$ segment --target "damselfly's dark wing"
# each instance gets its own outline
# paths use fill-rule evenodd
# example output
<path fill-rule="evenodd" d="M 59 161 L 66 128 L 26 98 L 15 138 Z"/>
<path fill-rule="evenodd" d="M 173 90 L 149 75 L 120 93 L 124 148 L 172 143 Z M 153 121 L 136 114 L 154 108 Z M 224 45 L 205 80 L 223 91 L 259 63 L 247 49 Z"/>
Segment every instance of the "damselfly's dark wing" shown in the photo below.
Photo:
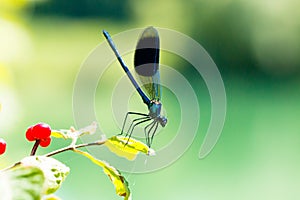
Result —
<path fill-rule="evenodd" d="M 134 59 L 134 64 L 135 70 L 139 78 L 143 85 L 144 90 L 149 96 L 151 100 L 155 99 L 156 100 L 161 100 L 161 95 L 159 67 L 160 44 L 158 32 L 155 28 L 151 27 L 147 27 L 143 32 L 138 40 L 135 52 Z"/>

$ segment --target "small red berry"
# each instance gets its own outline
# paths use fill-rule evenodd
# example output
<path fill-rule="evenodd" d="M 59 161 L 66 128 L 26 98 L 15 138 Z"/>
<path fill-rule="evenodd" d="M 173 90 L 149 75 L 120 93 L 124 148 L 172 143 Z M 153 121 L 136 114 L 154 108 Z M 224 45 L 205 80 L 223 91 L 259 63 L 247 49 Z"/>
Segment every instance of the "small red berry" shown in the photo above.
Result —
<path fill-rule="evenodd" d="M 32 131 L 33 127 L 32 126 L 28 128 L 26 132 L 26 139 L 29 141 L 34 141 L 35 140 L 35 136 L 34 138 Z"/>
<path fill-rule="evenodd" d="M 4 139 L 0 138 L 0 155 L 1 155 L 5 152 L 6 148 L 6 143 Z"/>
<path fill-rule="evenodd" d="M 39 124 L 34 125 L 32 129 L 33 135 L 35 137 L 38 139 L 44 139 L 50 137 L 51 133 L 51 128 L 48 124 L 42 123 L 37 123 Z"/>
<path fill-rule="evenodd" d="M 51 138 L 49 136 L 48 138 L 40 140 L 40 145 L 41 147 L 45 147 L 49 146 L 50 142 L 51 142 Z"/>
<path fill-rule="evenodd" d="M 31 126 L 27 129 L 26 133 L 26 137 L 28 141 L 31 141 L 40 140 L 39 146 L 46 147 L 50 144 L 51 140 L 50 135 L 51 137 L 51 128 L 48 124 L 44 123 L 38 123 L 38 124 Z"/>

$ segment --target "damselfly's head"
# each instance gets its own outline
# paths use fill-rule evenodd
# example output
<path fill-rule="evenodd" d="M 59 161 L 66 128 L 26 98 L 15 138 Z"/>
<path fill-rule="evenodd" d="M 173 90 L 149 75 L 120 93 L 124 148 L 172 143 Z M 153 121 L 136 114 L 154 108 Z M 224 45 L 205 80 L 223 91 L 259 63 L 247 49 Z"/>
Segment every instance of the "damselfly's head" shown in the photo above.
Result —
<path fill-rule="evenodd" d="M 159 122 L 162 127 L 166 127 L 165 126 L 167 123 L 167 118 L 164 116 L 160 116 L 158 119 Z"/>

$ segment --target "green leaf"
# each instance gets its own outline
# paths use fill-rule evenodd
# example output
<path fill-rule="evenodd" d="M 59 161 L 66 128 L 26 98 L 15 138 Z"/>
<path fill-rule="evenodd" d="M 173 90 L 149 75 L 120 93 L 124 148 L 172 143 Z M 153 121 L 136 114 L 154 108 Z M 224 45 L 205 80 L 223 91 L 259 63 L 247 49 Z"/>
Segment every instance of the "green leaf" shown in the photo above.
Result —
<path fill-rule="evenodd" d="M 42 195 L 42 190 L 45 179 L 43 171 L 37 167 L 33 166 L 25 166 L 18 164 L 9 170 L 0 173 L 0 199 L 11 200 L 15 200 L 19 199 L 26 200 L 40 200 Z"/>
<path fill-rule="evenodd" d="M 124 157 L 129 160 L 134 160 L 139 152 L 152 156 L 155 155 L 155 151 L 147 146 L 147 145 L 139 141 L 134 139 L 121 136 L 114 136 L 106 140 L 105 144 L 111 152 L 112 152 L 121 157 Z"/>
<path fill-rule="evenodd" d="M 130 195 L 130 191 L 128 187 L 128 184 L 124 177 L 122 176 L 118 170 L 111 166 L 107 163 L 103 161 L 97 159 L 93 157 L 93 156 L 86 152 L 78 150 L 79 149 L 74 149 L 74 151 L 88 158 L 94 163 L 103 168 L 104 173 L 107 174 L 110 179 L 114 185 L 116 190 L 116 192 L 119 196 L 123 196 L 124 198 L 124 200 L 127 200 L 131 198 Z"/>
<path fill-rule="evenodd" d="M 53 158 L 42 156 L 31 156 L 29 157 L 25 157 L 25 158 L 21 160 L 21 165 L 25 167 L 35 167 L 39 168 L 43 172 L 45 179 L 43 186 L 42 193 L 43 194 L 49 194 L 53 193 L 59 188 L 66 177 L 69 173 L 70 169 L 66 166 L 57 160 Z"/>

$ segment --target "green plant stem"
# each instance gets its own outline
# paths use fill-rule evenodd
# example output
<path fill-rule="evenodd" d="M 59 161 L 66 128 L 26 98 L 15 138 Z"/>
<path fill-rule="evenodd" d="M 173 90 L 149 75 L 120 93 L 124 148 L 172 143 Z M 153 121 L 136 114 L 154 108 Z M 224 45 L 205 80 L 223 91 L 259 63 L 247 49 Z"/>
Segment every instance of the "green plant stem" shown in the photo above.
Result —
<path fill-rule="evenodd" d="M 104 141 L 98 141 L 90 143 L 81 144 L 72 146 L 68 146 L 64 148 L 59 149 L 44 155 L 44 156 L 49 157 L 50 157 L 57 154 L 67 151 L 72 150 L 72 151 L 77 148 L 80 148 L 90 146 L 103 145 L 105 143 L 105 139 Z"/>

